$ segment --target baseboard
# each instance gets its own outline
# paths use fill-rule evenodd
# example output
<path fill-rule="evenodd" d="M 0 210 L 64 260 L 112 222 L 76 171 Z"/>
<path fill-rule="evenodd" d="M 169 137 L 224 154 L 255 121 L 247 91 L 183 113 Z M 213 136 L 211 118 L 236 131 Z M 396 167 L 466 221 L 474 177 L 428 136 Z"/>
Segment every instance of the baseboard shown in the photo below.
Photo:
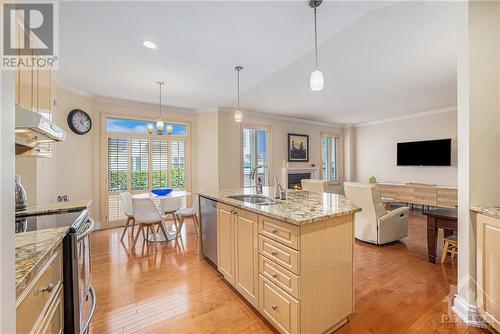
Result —
<path fill-rule="evenodd" d="M 484 328 L 488 328 L 486 323 L 482 319 L 476 306 L 470 304 L 466 302 L 459 296 L 455 295 L 454 299 L 454 303 L 452 307 L 452 311 L 467 325 L 475 327 Z"/>

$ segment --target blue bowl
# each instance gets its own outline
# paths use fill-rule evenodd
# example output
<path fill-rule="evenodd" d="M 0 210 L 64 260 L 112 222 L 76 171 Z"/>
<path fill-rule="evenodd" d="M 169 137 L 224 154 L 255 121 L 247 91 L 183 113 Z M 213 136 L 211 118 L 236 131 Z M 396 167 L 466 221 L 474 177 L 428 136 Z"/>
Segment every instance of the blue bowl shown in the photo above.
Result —
<path fill-rule="evenodd" d="M 173 191 L 173 189 L 169 188 L 163 188 L 159 189 L 155 189 L 151 190 L 152 193 L 158 196 L 163 196 L 167 195 Z"/>

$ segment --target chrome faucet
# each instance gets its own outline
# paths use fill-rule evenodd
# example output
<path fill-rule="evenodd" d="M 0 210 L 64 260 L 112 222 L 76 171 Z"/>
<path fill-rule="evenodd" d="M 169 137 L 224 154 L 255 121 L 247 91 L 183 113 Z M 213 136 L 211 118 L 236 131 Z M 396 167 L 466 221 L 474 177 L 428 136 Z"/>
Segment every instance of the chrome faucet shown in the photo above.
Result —
<path fill-rule="evenodd" d="M 250 180 L 255 180 L 258 168 L 266 168 L 271 171 L 271 172 L 273 176 L 275 187 L 275 198 L 278 199 L 285 200 L 286 198 L 286 193 L 280 183 L 276 174 L 273 169 L 266 165 L 261 164 L 254 167 L 252 169 L 250 173 Z M 257 187 L 257 181 L 256 183 L 256 189 Z"/>

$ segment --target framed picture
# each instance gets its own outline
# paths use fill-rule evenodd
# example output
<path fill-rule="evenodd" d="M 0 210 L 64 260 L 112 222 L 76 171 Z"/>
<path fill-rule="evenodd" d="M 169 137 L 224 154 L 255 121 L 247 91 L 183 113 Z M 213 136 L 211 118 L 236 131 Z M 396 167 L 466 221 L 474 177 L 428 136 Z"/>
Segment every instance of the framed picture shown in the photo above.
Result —
<path fill-rule="evenodd" d="M 293 134 L 288 133 L 288 162 L 309 162 L 309 135 Z"/>

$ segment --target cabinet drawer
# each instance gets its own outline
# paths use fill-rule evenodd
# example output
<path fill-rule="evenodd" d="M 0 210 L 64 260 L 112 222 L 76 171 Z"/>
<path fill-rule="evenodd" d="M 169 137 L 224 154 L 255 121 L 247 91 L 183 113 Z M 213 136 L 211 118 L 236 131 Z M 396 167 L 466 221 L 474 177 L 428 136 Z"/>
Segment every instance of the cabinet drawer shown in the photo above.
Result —
<path fill-rule="evenodd" d="M 32 284 L 27 287 L 27 292 L 20 296 L 20 301 L 16 309 L 16 329 L 17 333 L 29 333 L 37 325 L 38 319 L 46 314 L 50 303 L 58 292 L 62 282 L 61 257 L 60 247 L 57 252 L 52 255 L 40 272 L 34 279 Z"/>
<path fill-rule="evenodd" d="M 293 248 L 299 250 L 300 231 L 300 227 L 295 225 L 285 223 L 263 216 L 259 216 L 259 233 L 263 235 L 279 242 L 285 245 Z"/>
<path fill-rule="evenodd" d="M 282 333 L 291 334 L 298 333 L 299 327 L 299 302 L 272 283 L 261 275 L 259 284 L 260 288 L 259 308 L 262 314 Z"/>
<path fill-rule="evenodd" d="M 270 259 L 276 263 L 298 275 L 300 275 L 300 267 L 299 263 L 300 259 L 300 255 L 298 251 L 283 245 L 275 241 L 261 235 L 259 235 L 259 253 L 265 256 Z"/>
<path fill-rule="evenodd" d="M 281 267 L 265 257 L 261 255 L 259 257 L 259 271 L 262 276 L 268 279 L 286 292 L 290 294 L 297 299 L 300 299 L 299 292 L 299 281 L 300 277 Z"/>
<path fill-rule="evenodd" d="M 414 191 L 414 204 L 429 205 L 436 206 L 437 202 L 437 194 L 436 189 L 435 187 L 421 186 L 415 186 L 413 187 Z"/>
<path fill-rule="evenodd" d="M 59 334 L 63 333 L 64 315 L 63 292 L 62 286 L 60 286 L 59 290 L 52 303 L 49 310 L 48 309 L 47 315 L 41 327 L 40 334 Z"/>
<path fill-rule="evenodd" d="M 458 204 L 458 200 L 457 189 L 449 188 L 437 188 L 437 206 L 442 207 L 449 207 L 453 208 Z"/>

